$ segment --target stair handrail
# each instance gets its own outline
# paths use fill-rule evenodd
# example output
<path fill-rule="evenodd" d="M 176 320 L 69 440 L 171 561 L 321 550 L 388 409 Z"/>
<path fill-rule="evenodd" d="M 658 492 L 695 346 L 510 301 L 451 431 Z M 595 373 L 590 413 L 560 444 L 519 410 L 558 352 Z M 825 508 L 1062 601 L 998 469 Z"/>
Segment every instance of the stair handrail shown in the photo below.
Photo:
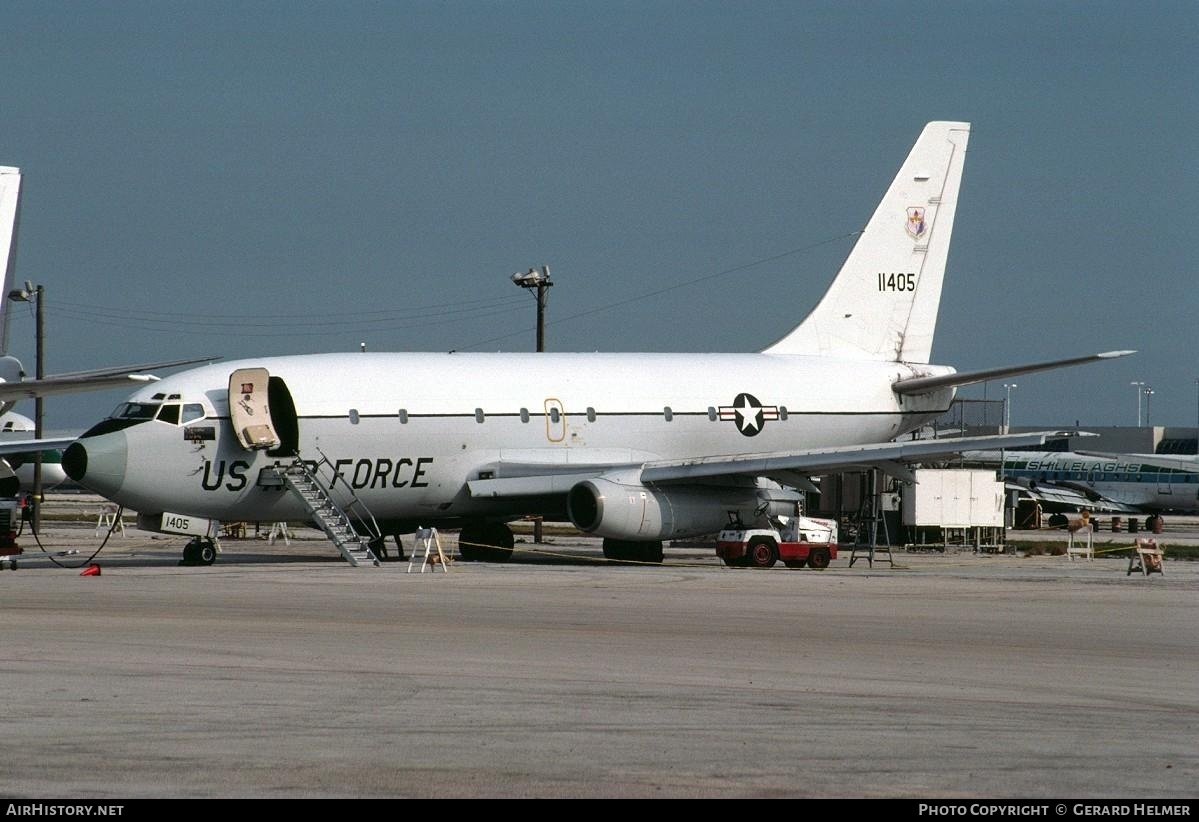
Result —
<path fill-rule="evenodd" d="M 350 484 L 342 479 L 345 486 L 345 496 L 349 497 L 349 502 L 343 505 L 338 503 L 345 512 L 347 517 L 353 512 L 358 522 L 363 525 L 367 532 L 366 537 L 372 541 L 381 539 L 383 535 L 376 519 L 366 504 L 354 494 Z M 320 459 L 317 463 L 318 467 L 322 465 L 328 466 L 332 472 L 332 480 L 329 484 L 328 489 L 322 488 L 331 498 L 337 478 L 336 468 L 333 462 L 319 446 L 314 446 L 314 450 L 319 454 Z M 321 486 L 321 478 L 313 472 L 307 471 L 307 464 L 304 464 L 305 473 L 309 475 Z"/>

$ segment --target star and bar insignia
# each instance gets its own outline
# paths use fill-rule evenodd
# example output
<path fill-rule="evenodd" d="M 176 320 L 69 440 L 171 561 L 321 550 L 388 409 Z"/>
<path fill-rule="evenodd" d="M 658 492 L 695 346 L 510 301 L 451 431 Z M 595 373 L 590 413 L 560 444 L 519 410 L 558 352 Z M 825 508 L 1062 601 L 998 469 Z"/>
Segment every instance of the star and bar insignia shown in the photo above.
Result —
<path fill-rule="evenodd" d="M 753 395 L 744 392 L 737 395 L 732 405 L 719 407 L 719 419 L 723 421 L 734 421 L 739 431 L 742 435 L 750 437 L 755 436 L 763 429 L 766 420 L 779 420 L 779 413 L 778 406 L 765 406 Z"/>

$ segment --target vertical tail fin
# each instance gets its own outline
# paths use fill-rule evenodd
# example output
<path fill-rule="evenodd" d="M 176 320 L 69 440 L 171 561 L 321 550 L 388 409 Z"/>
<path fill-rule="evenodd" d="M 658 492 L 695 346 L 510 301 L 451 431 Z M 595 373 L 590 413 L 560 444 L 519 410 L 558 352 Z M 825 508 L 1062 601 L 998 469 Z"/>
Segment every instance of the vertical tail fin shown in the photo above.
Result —
<path fill-rule="evenodd" d="M 829 355 L 860 359 L 929 363 L 970 126 L 960 122 L 932 122 L 927 124 L 826 294 L 806 318 L 785 337 L 766 349 L 764 353 Z"/>
<path fill-rule="evenodd" d="M 15 270 L 19 216 L 19 198 L 21 182 L 21 174 L 18 168 L 0 166 L 0 262 L 4 267 L 3 289 L 0 293 L 0 356 L 8 352 L 8 301 L 7 296 L 12 287 L 12 282 Z"/>

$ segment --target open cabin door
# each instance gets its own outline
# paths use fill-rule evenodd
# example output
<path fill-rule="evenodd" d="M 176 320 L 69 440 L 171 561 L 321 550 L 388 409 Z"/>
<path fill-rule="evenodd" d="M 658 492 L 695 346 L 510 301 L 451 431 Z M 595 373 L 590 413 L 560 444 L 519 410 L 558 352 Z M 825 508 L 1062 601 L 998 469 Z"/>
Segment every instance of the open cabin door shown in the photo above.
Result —
<path fill-rule="evenodd" d="M 231 423 L 240 444 L 247 450 L 277 449 L 282 443 L 271 418 L 269 395 L 270 376 L 266 368 L 238 369 L 230 374 L 229 391 L 229 403 Z"/>

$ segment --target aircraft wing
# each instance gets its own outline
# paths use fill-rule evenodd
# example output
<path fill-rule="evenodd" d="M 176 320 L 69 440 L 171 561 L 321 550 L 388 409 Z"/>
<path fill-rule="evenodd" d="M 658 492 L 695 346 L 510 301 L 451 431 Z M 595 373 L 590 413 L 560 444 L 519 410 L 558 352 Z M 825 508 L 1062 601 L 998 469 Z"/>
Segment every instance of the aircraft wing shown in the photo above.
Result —
<path fill-rule="evenodd" d="M 1068 506 L 1076 508 L 1086 508 L 1102 512 L 1136 514 L 1143 513 L 1142 508 L 1113 500 L 1091 491 L 1087 492 L 1070 486 L 1042 481 L 1030 482 L 1008 480 L 1005 486 L 1007 490 L 1017 490 L 1029 497 L 1040 502 Z"/>
<path fill-rule="evenodd" d="M 640 478 L 644 483 L 673 483 L 723 477 L 776 475 L 781 473 L 820 474 L 846 470 L 878 468 L 889 474 L 910 480 L 911 474 L 902 463 L 950 458 L 969 450 L 1024 448 L 1041 444 L 1058 432 L 1036 432 L 1027 434 L 1002 435 L 893 442 L 797 451 L 707 457 L 691 460 L 647 462 L 642 468 Z"/>
<path fill-rule="evenodd" d="M 607 460 L 589 460 L 588 464 L 538 461 L 527 458 L 502 460 L 478 479 L 468 481 L 467 486 L 472 497 L 525 497 L 567 493 L 576 482 L 620 471 L 628 471 L 647 484 L 685 483 L 708 480 L 742 480 L 765 476 L 790 486 L 811 487 L 809 476 L 847 470 L 876 468 L 908 480 L 914 478 L 903 463 L 956 457 L 964 450 L 1016 448 L 1038 445 L 1060 432 L 1037 432 L 1025 434 L 909 441 L 797 451 L 716 456 L 676 461 L 640 461 L 627 452 L 609 455 Z"/>
<path fill-rule="evenodd" d="M 1035 489 L 1023 483 L 1009 481 L 1004 484 L 1007 491 L 1018 491 L 1037 501 L 1085 508 L 1094 504 L 1083 493 L 1042 483 L 1036 484 Z"/>
<path fill-rule="evenodd" d="M 39 380 L 22 380 L 18 382 L 0 382 L 0 402 L 10 402 L 26 398 L 101 389 L 130 383 L 158 381 L 159 377 L 141 372 L 214 361 L 217 357 L 198 358 L 168 361 L 67 373 L 49 376 Z"/>
<path fill-rule="evenodd" d="M 0 457 L 15 454 L 33 454 L 40 451 L 63 449 L 75 441 L 78 437 L 69 437 L 16 440 L 7 440 L 0 442 Z"/>
<path fill-rule="evenodd" d="M 467 482 L 468 489 L 472 497 L 500 498 L 541 496 L 559 494 L 566 495 L 577 482 L 598 477 L 621 465 L 608 468 L 598 468 L 583 472 L 559 473 L 551 469 L 542 474 L 522 477 L 512 477 L 472 480 Z"/>
<path fill-rule="evenodd" d="M 584 452 L 585 461 L 581 461 L 568 450 L 560 449 L 501 450 L 498 461 L 480 471 L 480 478 L 468 481 L 467 486 L 472 497 L 502 498 L 565 494 L 578 482 L 621 470 L 639 470 L 649 456 L 627 449 L 589 449 Z"/>

